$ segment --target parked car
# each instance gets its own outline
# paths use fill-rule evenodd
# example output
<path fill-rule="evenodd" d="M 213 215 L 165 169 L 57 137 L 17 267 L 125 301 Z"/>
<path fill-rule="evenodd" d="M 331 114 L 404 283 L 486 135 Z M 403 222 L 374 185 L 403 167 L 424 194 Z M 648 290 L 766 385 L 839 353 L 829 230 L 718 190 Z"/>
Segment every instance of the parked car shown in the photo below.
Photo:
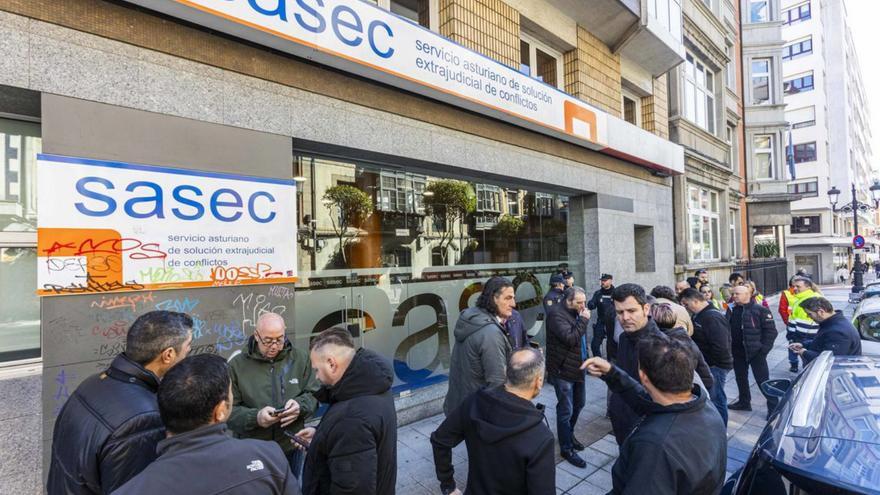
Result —
<path fill-rule="evenodd" d="M 880 356 L 833 356 L 829 350 L 817 357 L 796 379 L 769 380 L 762 385 L 762 392 L 780 397 L 780 404 L 765 427 L 745 465 L 728 479 L 721 493 L 727 495 L 880 494 Z"/>
<path fill-rule="evenodd" d="M 880 355 L 880 298 L 869 298 L 861 301 L 854 311 L 852 322 L 859 332 L 862 340 L 862 348 L 863 354 Z"/>

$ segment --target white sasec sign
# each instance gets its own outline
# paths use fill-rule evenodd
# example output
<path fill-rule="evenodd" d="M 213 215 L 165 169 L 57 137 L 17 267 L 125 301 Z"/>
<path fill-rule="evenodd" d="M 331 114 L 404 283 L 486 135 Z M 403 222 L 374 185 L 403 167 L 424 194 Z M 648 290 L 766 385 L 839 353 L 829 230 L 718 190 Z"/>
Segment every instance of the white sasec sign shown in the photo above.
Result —
<path fill-rule="evenodd" d="M 267 283 L 296 282 L 296 190 L 294 181 L 41 154 L 38 158 L 38 295 L 50 295 Z"/>

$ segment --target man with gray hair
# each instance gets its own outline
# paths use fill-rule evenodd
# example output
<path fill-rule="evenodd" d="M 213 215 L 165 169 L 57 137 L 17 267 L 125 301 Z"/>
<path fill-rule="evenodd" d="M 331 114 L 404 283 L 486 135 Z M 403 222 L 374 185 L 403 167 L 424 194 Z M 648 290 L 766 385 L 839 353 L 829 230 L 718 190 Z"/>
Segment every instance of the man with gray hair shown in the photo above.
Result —
<path fill-rule="evenodd" d="M 554 386 L 557 399 L 556 414 L 556 427 L 562 457 L 575 466 L 581 468 L 585 467 L 586 463 L 576 452 L 585 448 L 572 434 L 580 412 L 585 404 L 585 383 L 584 374 L 579 365 L 588 358 L 586 339 L 586 335 L 590 313 L 586 306 L 586 294 L 581 287 L 569 287 L 564 293 L 563 302 L 551 310 L 548 316 L 546 330 L 547 373 L 549 382 Z"/>
<path fill-rule="evenodd" d="M 165 438 L 165 429 L 161 419 L 156 396 L 160 381 L 167 371 L 189 353 L 192 340 L 193 319 L 186 314 L 168 311 L 152 311 L 138 317 L 128 330 L 125 351 L 114 358 L 108 369 L 90 377 L 80 384 L 64 405 L 55 421 L 50 468 L 47 485 L 47 493 L 79 495 L 110 493 L 135 476 L 157 458 L 156 445 Z"/>
<path fill-rule="evenodd" d="M 303 429 L 305 421 L 313 415 L 317 408 L 317 401 L 312 394 L 318 390 L 318 383 L 312 371 L 307 353 L 293 346 L 286 336 L 286 327 L 283 317 L 275 313 L 267 312 L 259 315 L 253 335 L 248 340 L 243 351 L 232 358 L 229 363 L 233 394 L 233 406 L 228 426 L 237 437 L 273 441 L 279 444 L 287 457 L 293 474 L 299 479 L 304 456 L 302 450 L 295 447 L 287 436 Z"/>
<path fill-rule="evenodd" d="M 431 436 L 437 477 L 441 485 L 441 493 L 460 495 L 461 491 L 456 486 L 452 461 L 452 449 L 464 441 L 467 447 L 469 463 L 468 467 L 466 493 L 502 493 L 508 495 L 542 495 L 555 492 L 554 439 L 544 416 L 543 405 L 535 405 L 531 402 L 540 392 L 543 385 L 545 362 L 540 351 L 529 348 L 514 351 L 506 368 L 506 380 L 503 386 L 484 388 L 469 396 L 455 409 L 451 411 L 445 420 Z"/>

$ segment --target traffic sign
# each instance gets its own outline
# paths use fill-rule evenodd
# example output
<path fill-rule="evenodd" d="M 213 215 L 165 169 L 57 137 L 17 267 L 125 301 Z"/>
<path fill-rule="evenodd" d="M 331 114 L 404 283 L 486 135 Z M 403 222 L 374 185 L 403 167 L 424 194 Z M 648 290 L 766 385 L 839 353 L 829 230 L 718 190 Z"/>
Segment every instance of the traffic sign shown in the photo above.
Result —
<path fill-rule="evenodd" d="M 855 235 L 853 239 L 853 245 L 856 249 L 860 249 L 864 247 L 865 243 L 865 238 L 861 235 Z"/>

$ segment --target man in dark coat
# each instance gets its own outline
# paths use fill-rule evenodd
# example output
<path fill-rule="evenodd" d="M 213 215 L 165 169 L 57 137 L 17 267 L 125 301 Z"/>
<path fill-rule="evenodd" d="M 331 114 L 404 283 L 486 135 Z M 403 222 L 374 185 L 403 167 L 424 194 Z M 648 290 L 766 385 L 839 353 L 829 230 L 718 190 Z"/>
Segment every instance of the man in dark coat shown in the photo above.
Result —
<path fill-rule="evenodd" d="M 819 323 L 819 328 L 815 338 L 806 348 L 801 344 L 797 343 L 791 344 L 792 351 L 800 355 L 807 364 L 824 351 L 830 351 L 837 356 L 862 355 L 860 334 L 848 319 L 839 311 L 835 311 L 831 303 L 823 297 L 816 297 L 802 301 L 801 306 L 813 320 Z"/>
<path fill-rule="evenodd" d="M 540 351 L 528 347 L 514 352 L 507 367 L 507 379 L 503 386 L 483 389 L 470 396 L 454 410 L 431 436 L 436 470 L 443 495 L 460 494 L 456 487 L 452 462 L 452 449 L 464 440 L 468 450 L 467 493 L 493 493 L 509 495 L 542 495 L 555 493 L 555 479 L 554 438 L 549 428 L 541 405 L 535 406 L 531 401 L 540 393 L 543 383 L 545 362 Z"/>
<path fill-rule="evenodd" d="M 565 279 L 562 274 L 556 274 L 550 276 L 550 287 L 548 291 L 545 295 L 542 301 L 545 318 L 546 319 L 550 310 L 554 305 L 558 305 L 561 301 L 566 287 Z"/>
<path fill-rule="evenodd" d="M 687 289 L 680 294 L 679 298 L 681 302 L 693 315 L 694 332 L 692 338 L 699 348 L 710 368 L 714 380 L 713 387 L 709 390 L 710 400 L 714 403 L 726 426 L 728 417 L 727 400 L 724 388 L 728 374 L 733 367 L 733 358 L 731 350 L 731 341 L 729 324 L 724 314 L 717 310 L 695 289 Z"/>
<path fill-rule="evenodd" d="M 127 335 L 125 352 L 117 356 L 105 372 L 90 377 L 80 384 L 61 409 L 55 423 L 47 488 L 47 493 L 78 495 L 110 493 L 136 475 L 156 459 L 156 446 L 166 435 L 159 411 L 156 396 L 160 380 L 169 369 L 188 354 L 192 340 L 193 319 L 186 314 L 167 311 L 153 311 L 140 316 L 130 327 Z"/>
<path fill-rule="evenodd" d="M 650 317 L 650 306 L 648 302 L 647 295 L 641 286 L 634 284 L 624 284 L 615 288 L 612 296 L 619 321 L 623 329 L 618 342 L 617 366 L 635 380 L 639 379 L 638 343 L 642 339 L 652 335 L 665 336 Z M 640 415 L 628 405 L 620 394 L 612 390 L 608 408 L 613 430 L 617 442 L 620 446 L 639 421 Z"/>
<path fill-rule="evenodd" d="M 449 388 L 442 408 L 446 414 L 459 405 L 469 395 L 486 386 L 498 386 L 504 384 L 506 364 L 512 351 L 512 345 L 507 332 L 506 323 L 512 316 L 515 306 L 515 296 L 513 285 L 504 277 L 493 277 L 485 284 L 475 307 L 466 309 L 460 314 L 453 333 L 455 341 L 452 351 L 449 374 Z"/>
<path fill-rule="evenodd" d="M 300 491 L 297 480 L 290 471 L 286 456 L 276 442 L 250 439 L 234 439 L 227 432 L 225 423 L 230 415 L 232 407 L 231 380 L 225 358 L 212 354 L 201 354 L 184 359 L 166 374 L 158 390 L 158 405 L 169 436 L 158 444 L 159 458 L 144 470 L 113 493 L 119 495 L 161 494 L 166 495 L 199 493 L 205 495 L 234 493 L 238 495 L 260 494 L 285 495 L 299 495 Z"/>
<path fill-rule="evenodd" d="M 573 430 L 580 412 L 585 404 L 585 391 L 584 374 L 579 365 L 588 357 L 586 347 L 586 335 L 590 312 L 586 307 L 586 296 L 584 290 L 578 286 L 566 289 L 562 302 L 550 311 L 547 323 L 547 366 L 548 382 L 553 385 L 557 397 L 556 416 L 557 435 L 562 457 L 572 464 L 583 469 L 587 464 L 576 452 L 586 448 L 573 435 Z"/>
<path fill-rule="evenodd" d="M 309 445 L 303 472 L 303 493 L 307 495 L 351 494 L 366 495 L 395 495 L 397 460 L 397 418 L 392 394 L 393 372 L 385 358 L 368 349 L 355 350 L 351 335 L 347 329 L 331 328 L 314 337 L 310 350 L 311 364 L 322 387 L 315 395 L 319 401 L 329 405 L 317 428 L 307 427 L 295 435 Z"/>
<path fill-rule="evenodd" d="M 614 322 L 616 318 L 613 301 L 611 296 L 614 290 L 613 279 L 612 275 L 606 273 L 601 275 L 600 280 L 601 288 L 594 292 L 590 300 L 587 305 L 587 308 L 597 313 L 593 326 L 593 336 L 591 340 L 591 351 L 593 356 L 601 356 L 601 345 L 604 338 L 608 337 L 606 349 L 606 354 L 609 359 L 614 359 L 616 352 L 616 344 L 613 339 L 614 327 Z"/>
<path fill-rule="evenodd" d="M 778 334 L 772 313 L 765 307 L 754 300 L 751 289 L 747 286 L 735 286 L 732 290 L 734 304 L 726 311 L 731 333 L 734 370 L 738 391 L 738 400 L 727 407 L 731 410 L 751 410 L 751 397 L 749 384 L 748 371 L 750 367 L 756 382 L 760 384 L 769 379 L 769 368 L 767 362 L 767 355 L 771 350 Z M 778 397 L 767 397 L 767 416 L 769 416 L 778 404 Z"/>
<path fill-rule="evenodd" d="M 611 390 L 626 400 L 627 404 L 644 417 L 620 447 L 620 453 L 612 468 L 612 494 L 648 493 L 659 494 L 715 495 L 720 492 L 725 479 L 727 442 L 726 429 L 717 411 L 708 400 L 702 387 L 693 383 L 695 357 L 684 342 L 663 336 L 651 335 L 640 340 L 638 345 L 639 373 L 641 384 L 626 373 L 601 358 L 592 358 L 582 365 L 594 376 L 601 376 Z"/>

